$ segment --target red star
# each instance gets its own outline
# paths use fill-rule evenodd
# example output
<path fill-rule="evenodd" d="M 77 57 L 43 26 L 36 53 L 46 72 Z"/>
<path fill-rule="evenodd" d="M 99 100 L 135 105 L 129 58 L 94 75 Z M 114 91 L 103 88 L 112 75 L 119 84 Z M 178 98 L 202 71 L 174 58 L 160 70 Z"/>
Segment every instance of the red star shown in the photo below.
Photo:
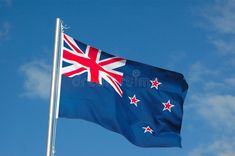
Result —
<path fill-rule="evenodd" d="M 135 94 L 133 97 L 129 97 L 130 101 L 130 104 L 134 104 L 137 108 L 137 104 L 140 100 L 137 99 Z"/>
<path fill-rule="evenodd" d="M 153 133 L 153 129 L 149 128 L 151 127 L 149 126 L 145 127 L 141 127 L 144 129 L 144 133 L 148 132 L 152 134 Z"/>
<path fill-rule="evenodd" d="M 156 77 L 155 80 L 151 80 L 150 79 L 151 85 L 152 83 L 151 88 L 155 88 L 158 89 L 158 86 L 162 84 L 161 81 L 160 83 Z"/>
<path fill-rule="evenodd" d="M 163 111 L 168 110 L 170 112 L 171 112 L 171 108 L 175 106 L 169 102 L 171 101 L 169 99 L 167 103 L 162 103 L 164 106 Z"/>

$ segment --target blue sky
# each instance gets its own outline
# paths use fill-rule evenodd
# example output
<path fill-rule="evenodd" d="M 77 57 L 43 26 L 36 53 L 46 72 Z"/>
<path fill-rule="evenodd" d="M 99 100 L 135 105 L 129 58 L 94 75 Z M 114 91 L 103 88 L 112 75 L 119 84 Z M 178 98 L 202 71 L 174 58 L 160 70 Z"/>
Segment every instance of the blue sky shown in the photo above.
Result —
<path fill-rule="evenodd" d="M 152 156 L 160 155 L 165 156 L 171 155 L 188 156 L 235 156 L 235 72 L 235 0 L 180 0 L 176 1 L 162 0 L 101 0 L 97 1 L 91 0 L 52 0 L 30 1 L 0 0 L 0 69 L 1 73 L 0 80 L 1 91 L 0 98 L 0 155 L 19 156 L 40 156 L 45 155 L 46 148 L 50 84 L 55 22 L 56 17 L 60 17 L 69 28 L 66 33 L 80 40 L 110 53 L 141 62 L 183 73 L 188 81 L 190 87 L 184 107 L 184 114 L 182 130 L 182 140 L 183 148 L 142 148 L 132 145 L 123 137 L 86 121 L 59 119 L 56 146 L 56 156 L 73 155 L 81 156 L 86 155 L 91 156 L 96 155 L 111 156 L 128 155 L 141 156 L 145 155 Z"/>

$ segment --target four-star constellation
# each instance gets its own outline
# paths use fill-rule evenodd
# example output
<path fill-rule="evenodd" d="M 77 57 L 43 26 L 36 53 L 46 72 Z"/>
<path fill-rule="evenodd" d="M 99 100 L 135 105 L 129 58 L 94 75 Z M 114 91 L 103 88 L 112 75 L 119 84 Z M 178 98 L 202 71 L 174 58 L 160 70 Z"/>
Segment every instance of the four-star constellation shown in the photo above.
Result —
<path fill-rule="evenodd" d="M 165 111 L 171 112 L 173 107 L 175 106 L 171 103 L 170 99 L 166 102 L 162 102 L 163 106 L 163 111 L 162 109 L 163 113 Z M 162 85 L 162 82 L 158 81 L 158 78 L 154 78 L 156 79 L 150 80 L 151 84 L 150 88 L 154 88 L 154 89 L 158 90 L 160 85 Z M 129 96 L 130 102 L 130 104 L 135 106 L 136 106 L 136 108 L 141 100 L 137 98 L 136 94 L 135 94 L 131 96 Z M 147 133 L 153 134 L 154 130 L 148 125 L 145 127 L 146 126 L 142 127 L 144 131 L 142 132 Z"/>

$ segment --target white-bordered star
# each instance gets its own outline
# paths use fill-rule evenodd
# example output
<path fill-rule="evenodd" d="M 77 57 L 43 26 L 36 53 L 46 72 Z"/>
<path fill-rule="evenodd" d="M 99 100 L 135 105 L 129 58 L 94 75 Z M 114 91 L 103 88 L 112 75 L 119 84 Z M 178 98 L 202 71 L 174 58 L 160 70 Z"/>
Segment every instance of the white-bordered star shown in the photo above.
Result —
<path fill-rule="evenodd" d="M 160 83 L 156 77 L 154 80 L 150 80 L 151 84 L 151 88 L 155 88 L 158 89 L 158 86 L 162 84 L 161 81 Z"/>
<path fill-rule="evenodd" d="M 136 98 L 136 97 L 135 93 L 133 97 L 129 97 L 130 101 L 130 104 L 134 104 L 137 108 L 137 104 L 140 100 Z"/>
<path fill-rule="evenodd" d="M 146 126 L 148 127 L 141 127 L 144 129 L 144 133 L 150 132 L 149 133 L 153 134 L 153 130 L 154 129 L 150 128 L 150 126 Z"/>
<path fill-rule="evenodd" d="M 172 104 L 171 103 L 169 99 L 167 102 L 168 103 L 162 103 L 164 106 L 163 111 L 168 110 L 170 112 L 171 112 L 171 108 L 175 106 Z"/>

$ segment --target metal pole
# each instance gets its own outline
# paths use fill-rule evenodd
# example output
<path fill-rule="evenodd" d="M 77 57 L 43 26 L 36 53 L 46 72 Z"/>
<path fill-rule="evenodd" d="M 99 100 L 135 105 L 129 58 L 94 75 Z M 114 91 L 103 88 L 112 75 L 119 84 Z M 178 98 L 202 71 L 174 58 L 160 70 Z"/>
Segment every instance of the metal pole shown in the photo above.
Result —
<path fill-rule="evenodd" d="M 55 136 L 54 137 L 53 131 L 55 124 L 54 126 L 55 120 L 55 114 L 56 94 L 56 87 L 58 87 L 56 84 L 57 72 L 58 56 L 59 42 L 60 44 L 59 39 L 61 31 L 61 23 L 59 18 L 57 18 L 56 21 L 55 39 L 54 44 L 54 51 L 53 66 L 52 75 L 51 88 L 50 105 L 49 113 L 48 130 L 48 134 L 47 147 L 46 156 L 53 156 L 54 154 L 53 140 Z"/>

